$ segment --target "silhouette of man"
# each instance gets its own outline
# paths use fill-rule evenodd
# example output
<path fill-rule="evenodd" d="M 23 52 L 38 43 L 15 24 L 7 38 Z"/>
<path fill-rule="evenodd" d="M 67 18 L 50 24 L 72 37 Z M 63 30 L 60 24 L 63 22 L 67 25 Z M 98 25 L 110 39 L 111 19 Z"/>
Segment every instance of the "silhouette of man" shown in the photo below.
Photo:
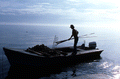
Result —
<path fill-rule="evenodd" d="M 79 32 L 75 29 L 73 28 L 75 28 L 74 25 L 70 25 L 70 27 L 72 30 L 72 34 L 70 38 L 67 40 L 70 40 L 73 36 L 74 38 L 74 50 L 72 54 L 72 55 L 76 55 L 77 51 L 77 47 L 78 39 L 78 34 Z"/>

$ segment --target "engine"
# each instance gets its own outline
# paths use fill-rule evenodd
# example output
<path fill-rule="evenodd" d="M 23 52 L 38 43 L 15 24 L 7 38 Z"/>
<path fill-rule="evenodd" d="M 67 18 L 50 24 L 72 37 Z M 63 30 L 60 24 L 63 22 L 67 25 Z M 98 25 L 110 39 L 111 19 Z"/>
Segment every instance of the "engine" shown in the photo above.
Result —
<path fill-rule="evenodd" d="M 94 49 L 98 46 L 97 45 L 96 42 L 89 42 L 89 48 Z"/>

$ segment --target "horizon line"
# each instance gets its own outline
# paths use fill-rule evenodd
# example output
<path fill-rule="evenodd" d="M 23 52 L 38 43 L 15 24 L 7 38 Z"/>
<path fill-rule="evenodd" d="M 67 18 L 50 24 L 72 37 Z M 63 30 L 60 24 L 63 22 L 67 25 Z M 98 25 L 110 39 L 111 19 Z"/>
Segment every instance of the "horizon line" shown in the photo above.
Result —
<path fill-rule="evenodd" d="M 57 26 L 64 27 L 62 26 L 67 27 L 71 25 L 72 24 L 76 26 L 74 27 L 108 27 L 106 28 L 111 27 L 109 28 L 113 27 L 114 29 L 114 27 L 110 25 L 114 24 L 116 28 L 117 27 L 119 26 L 116 26 L 120 24 L 118 23 L 105 24 L 91 23 L 87 23 L 87 22 L 80 24 L 82 23 L 78 24 L 74 23 L 68 24 L 53 24 L 47 23 L 49 24 L 45 23 L 47 24 L 39 23 L 19 23 L 5 22 L 0 22 L 0 25 L 20 25 L 33 26 Z"/>

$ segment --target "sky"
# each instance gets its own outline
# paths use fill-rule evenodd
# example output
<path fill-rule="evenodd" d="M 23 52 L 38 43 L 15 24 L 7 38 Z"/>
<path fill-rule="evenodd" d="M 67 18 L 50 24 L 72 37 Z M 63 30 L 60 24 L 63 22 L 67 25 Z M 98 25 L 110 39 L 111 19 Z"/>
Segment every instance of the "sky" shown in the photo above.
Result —
<path fill-rule="evenodd" d="M 52 25 L 57 26 L 67 26 L 71 24 L 79 25 L 84 26 L 109 26 L 105 24 L 107 24 L 116 26 L 116 25 L 118 26 L 120 22 L 120 9 L 119 0 L 0 0 L 0 25 L 43 25 L 48 26 Z M 104 24 L 106 25 L 103 25 Z"/>

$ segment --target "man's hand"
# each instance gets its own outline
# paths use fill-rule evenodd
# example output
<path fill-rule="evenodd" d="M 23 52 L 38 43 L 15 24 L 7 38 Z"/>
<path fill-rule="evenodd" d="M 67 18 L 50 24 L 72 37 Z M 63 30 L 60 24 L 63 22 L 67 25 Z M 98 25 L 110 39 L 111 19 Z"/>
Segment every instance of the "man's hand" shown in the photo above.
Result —
<path fill-rule="evenodd" d="M 70 40 L 72 38 L 67 39 Z"/>

